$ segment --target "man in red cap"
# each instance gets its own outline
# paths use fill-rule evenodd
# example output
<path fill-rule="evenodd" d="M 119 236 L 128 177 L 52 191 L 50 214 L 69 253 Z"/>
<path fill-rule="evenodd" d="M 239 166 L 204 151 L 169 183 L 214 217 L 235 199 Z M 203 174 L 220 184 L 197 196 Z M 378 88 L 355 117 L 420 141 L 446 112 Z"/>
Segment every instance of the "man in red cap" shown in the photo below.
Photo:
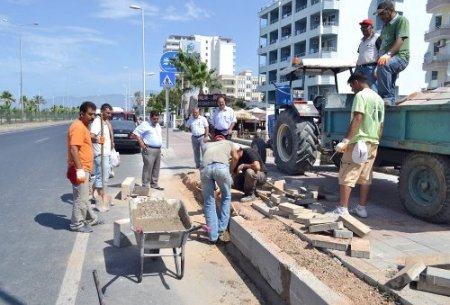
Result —
<path fill-rule="evenodd" d="M 378 16 L 384 23 L 381 33 L 381 44 L 379 52 L 380 56 L 378 60 L 377 73 L 377 79 L 378 93 L 384 100 L 386 105 L 395 105 L 396 93 L 396 88 L 395 83 L 399 73 L 405 69 L 409 62 L 410 53 L 409 42 L 409 22 L 407 18 L 396 12 L 393 2 L 387 0 L 379 3 L 377 7 L 377 11 L 373 14 Z"/>
<path fill-rule="evenodd" d="M 377 86 L 376 82 L 375 71 L 377 64 L 378 56 L 378 52 L 381 42 L 378 35 L 373 30 L 373 21 L 370 19 L 365 19 L 359 23 L 363 36 L 360 43 L 357 51 L 359 55 L 358 54 L 357 65 L 355 71 L 362 74 L 366 76 L 369 87 L 377 93 Z"/>

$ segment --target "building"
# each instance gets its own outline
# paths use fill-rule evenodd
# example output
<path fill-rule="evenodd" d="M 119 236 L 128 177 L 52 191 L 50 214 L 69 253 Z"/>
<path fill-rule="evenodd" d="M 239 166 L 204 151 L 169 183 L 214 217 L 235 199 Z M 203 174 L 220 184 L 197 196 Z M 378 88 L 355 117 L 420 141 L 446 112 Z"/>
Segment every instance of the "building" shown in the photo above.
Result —
<path fill-rule="evenodd" d="M 279 77 L 279 71 L 291 65 L 292 57 L 309 58 L 324 57 L 357 60 L 357 49 L 362 35 L 359 28 L 359 22 L 364 19 L 369 18 L 375 21 L 375 27 L 377 31 L 381 30 L 382 24 L 381 20 L 373 15 L 380 0 L 276 0 L 261 8 L 258 14 L 260 21 L 260 32 L 258 53 L 259 57 L 259 74 L 265 75 L 267 81 L 261 84 L 257 89 L 265 93 L 266 102 L 275 103 L 275 87 L 270 83 L 288 84 L 285 78 Z M 423 9 L 418 9 L 418 0 L 397 0 L 395 9 L 410 19 L 410 33 L 411 57 L 408 67 L 401 73 L 397 83 L 400 95 L 405 95 L 415 91 L 419 91 L 426 86 L 425 81 L 425 75 L 422 69 L 423 55 L 426 51 L 427 46 L 423 40 L 422 34 L 429 28 L 429 18 L 425 10 L 425 2 L 422 3 Z M 306 82 L 304 96 L 311 100 L 317 95 L 324 95 L 335 91 L 334 78 L 326 76 L 308 77 Z M 341 93 L 349 93 L 350 89 L 346 82 L 349 76 L 346 72 L 338 76 L 338 83 Z M 301 81 L 294 81 L 294 87 L 301 87 Z M 354 9 L 357 2 L 358 9 Z"/>
<path fill-rule="evenodd" d="M 265 77 L 261 75 L 262 76 L 253 76 L 251 70 L 246 70 L 236 75 L 223 75 L 219 76 L 219 80 L 222 84 L 222 88 L 221 92 L 226 94 L 228 96 L 233 97 L 237 99 L 248 101 L 261 101 L 263 93 L 257 91 L 257 87 L 261 82 L 265 81 Z"/>
<path fill-rule="evenodd" d="M 201 61 L 206 63 L 209 69 L 215 69 L 218 75 L 235 75 L 235 64 L 236 44 L 231 39 L 215 36 L 209 36 L 193 35 L 189 36 L 175 35 L 171 35 L 166 40 L 163 50 L 164 52 L 171 51 L 177 51 L 181 48 L 183 52 L 191 53 L 195 52 L 199 54 Z"/>
<path fill-rule="evenodd" d="M 429 44 L 428 49 L 424 56 L 423 69 L 426 73 L 426 81 L 430 90 L 440 86 L 450 85 L 450 2 L 447 0 L 428 0 L 426 6 L 426 12 L 432 14 L 429 30 L 425 33 L 424 40 Z"/>

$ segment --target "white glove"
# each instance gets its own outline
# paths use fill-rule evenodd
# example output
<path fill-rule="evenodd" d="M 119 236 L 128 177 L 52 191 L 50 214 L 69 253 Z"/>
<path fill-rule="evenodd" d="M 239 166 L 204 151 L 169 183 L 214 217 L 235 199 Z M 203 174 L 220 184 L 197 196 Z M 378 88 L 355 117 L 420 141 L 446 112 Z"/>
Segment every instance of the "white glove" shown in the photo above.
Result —
<path fill-rule="evenodd" d="M 77 181 L 81 183 L 86 181 L 86 175 L 84 169 L 77 169 L 76 172 Z"/>
<path fill-rule="evenodd" d="M 342 141 L 337 144 L 335 150 L 340 153 L 343 153 L 346 149 L 348 145 L 349 141 L 349 139 L 344 138 Z"/>

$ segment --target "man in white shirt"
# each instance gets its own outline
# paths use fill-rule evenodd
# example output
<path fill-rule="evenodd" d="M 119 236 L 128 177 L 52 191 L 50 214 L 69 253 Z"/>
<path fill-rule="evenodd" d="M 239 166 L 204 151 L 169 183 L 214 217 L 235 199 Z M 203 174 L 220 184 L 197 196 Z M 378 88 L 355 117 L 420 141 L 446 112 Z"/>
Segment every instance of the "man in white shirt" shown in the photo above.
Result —
<path fill-rule="evenodd" d="M 192 148 L 193 148 L 195 164 L 197 169 L 200 168 L 204 148 L 204 144 L 209 140 L 209 130 L 208 123 L 205 117 L 200 114 L 199 108 L 195 107 L 192 111 L 192 115 L 187 122 L 187 128 L 192 132 L 191 138 Z"/>
<path fill-rule="evenodd" d="M 227 106 L 226 107 L 226 102 L 224 94 L 223 96 L 218 97 L 217 102 L 218 108 L 215 108 L 212 118 L 212 124 L 214 127 L 214 135 L 223 135 L 227 140 L 231 140 L 232 131 L 237 121 L 233 109 Z"/>
<path fill-rule="evenodd" d="M 142 151 L 143 164 L 142 177 L 142 186 L 149 186 L 154 189 L 161 190 L 165 190 L 158 185 L 161 158 L 162 132 L 159 123 L 159 113 L 156 111 L 150 111 L 150 122 L 145 121 L 138 125 L 133 132 L 137 137 L 140 146 Z"/>
<path fill-rule="evenodd" d="M 110 124 L 108 122 L 112 115 L 112 106 L 105 102 L 100 109 L 100 115 L 98 115 L 90 125 L 90 130 L 94 153 L 94 172 L 95 174 L 94 189 L 103 199 L 103 190 L 102 179 L 106 185 L 109 180 L 110 174 L 110 157 L 113 146 L 113 142 L 111 136 Z M 103 180 L 102 177 L 102 170 L 101 166 L 102 158 L 103 154 Z M 101 127 L 103 122 L 103 128 Z"/>
<path fill-rule="evenodd" d="M 375 70 L 377 66 L 378 54 L 378 50 L 381 44 L 381 41 L 378 34 L 374 32 L 373 27 L 373 21 L 370 19 L 365 19 L 359 23 L 363 36 L 359 45 L 358 50 L 358 54 L 357 65 L 355 71 L 362 74 L 366 76 L 369 87 L 377 93 L 377 86 L 375 74 Z"/>

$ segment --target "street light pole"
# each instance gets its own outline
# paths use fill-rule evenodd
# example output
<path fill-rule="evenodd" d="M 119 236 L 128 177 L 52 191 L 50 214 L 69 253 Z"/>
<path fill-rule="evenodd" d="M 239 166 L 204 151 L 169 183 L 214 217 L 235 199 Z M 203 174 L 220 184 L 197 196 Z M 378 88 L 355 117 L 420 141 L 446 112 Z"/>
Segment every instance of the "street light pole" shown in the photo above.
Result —
<path fill-rule="evenodd" d="M 142 62 L 143 70 L 142 74 L 143 90 L 143 116 L 145 121 L 146 119 L 146 111 L 145 113 L 146 107 L 146 99 L 145 101 L 146 95 L 146 85 L 145 58 L 145 31 L 144 14 L 144 10 L 143 6 L 133 5 L 128 6 L 132 9 L 142 10 L 141 11 L 142 31 Z"/>

